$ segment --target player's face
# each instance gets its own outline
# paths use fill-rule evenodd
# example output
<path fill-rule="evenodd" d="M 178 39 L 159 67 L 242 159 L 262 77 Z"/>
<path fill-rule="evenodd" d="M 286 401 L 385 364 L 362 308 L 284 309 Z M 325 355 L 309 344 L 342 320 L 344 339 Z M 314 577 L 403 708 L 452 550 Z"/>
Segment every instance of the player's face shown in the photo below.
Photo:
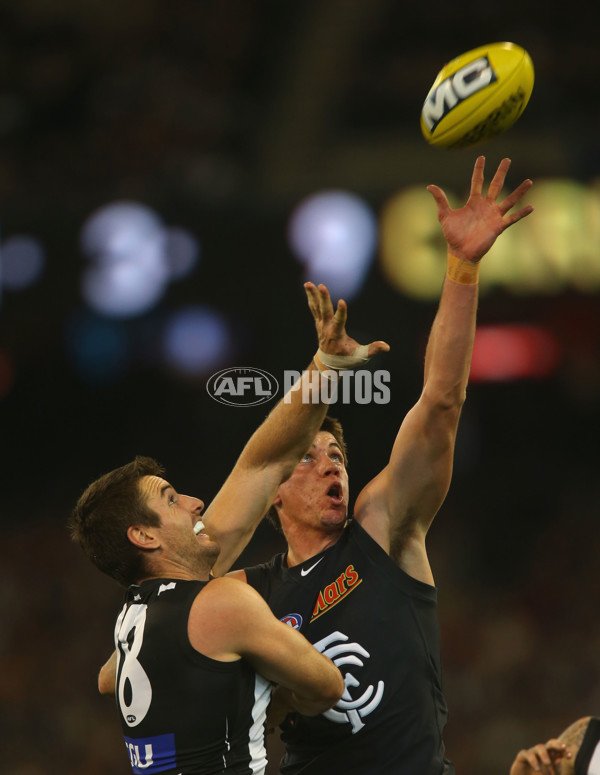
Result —
<path fill-rule="evenodd" d="M 196 535 L 193 527 L 201 520 L 200 516 L 204 508 L 204 504 L 200 499 L 177 493 L 167 481 L 157 476 L 144 476 L 140 481 L 139 486 L 148 507 L 158 514 L 161 524 L 158 529 L 164 559 L 172 563 L 195 567 L 197 563 L 211 568 L 219 553 L 219 548 L 203 529 Z"/>
<path fill-rule="evenodd" d="M 348 476 L 345 467 L 342 452 L 333 435 L 325 431 L 320 431 L 316 436 L 310 448 L 295 469 L 291 477 L 280 486 L 276 502 L 281 505 L 282 515 L 292 520 L 301 522 L 307 526 L 318 527 L 326 530 L 343 526 L 347 516 L 349 495 Z"/>

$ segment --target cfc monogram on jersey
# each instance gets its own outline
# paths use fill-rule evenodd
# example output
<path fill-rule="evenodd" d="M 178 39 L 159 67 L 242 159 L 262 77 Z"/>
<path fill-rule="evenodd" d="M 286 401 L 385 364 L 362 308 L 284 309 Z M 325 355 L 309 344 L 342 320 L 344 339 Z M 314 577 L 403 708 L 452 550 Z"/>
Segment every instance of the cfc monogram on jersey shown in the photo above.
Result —
<path fill-rule="evenodd" d="M 369 652 L 358 642 L 349 642 L 349 637 L 341 631 L 335 631 L 314 643 L 314 647 L 334 662 L 344 676 L 345 690 L 342 697 L 334 707 L 322 715 L 336 724 L 350 724 L 354 734 L 365 726 L 363 719 L 375 710 L 382 700 L 385 684 L 383 680 L 379 680 L 376 686 L 370 684 L 362 688 L 361 669 L 370 656 Z M 310 624 L 331 610 L 361 584 L 363 580 L 353 564 L 348 564 L 344 571 L 320 590 L 310 620 Z M 298 613 L 284 615 L 280 620 L 298 630 L 302 624 L 302 618 Z"/>
<path fill-rule="evenodd" d="M 374 711 L 379 705 L 383 697 L 385 684 L 383 680 L 379 680 L 376 689 L 372 684 L 367 686 L 358 696 L 352 696 L 350 689 L 361 688 L 361 681 L 353 674 L 360 668 L 364 667 L 364 660 L 369 659 L 370 655 L 360 644 L 355 642 L 347 643 L 349 637 L 343 633 L 337 631 L 313 644 L 316 649 L 332 660 L 344 676 L 345 690 L 342 697 L 334 707 L 322 714 L 328 719 L 336 723 L 351 723 L 353 735 L 365 726 L 363 719 Z"/>

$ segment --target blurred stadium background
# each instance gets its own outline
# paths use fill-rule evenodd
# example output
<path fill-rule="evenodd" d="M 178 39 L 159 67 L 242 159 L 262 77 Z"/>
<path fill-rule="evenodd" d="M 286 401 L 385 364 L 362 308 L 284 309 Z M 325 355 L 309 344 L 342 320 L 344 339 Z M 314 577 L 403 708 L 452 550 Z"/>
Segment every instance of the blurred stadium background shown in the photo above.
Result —
<path fill-rule="evenodd" d="M 0 2 L 0 390 L 2 562 L 0 566 L 0 772 L 12 775 L 94 775 L 129 772 L 113 702 L 96 695 L 96 671 L 112 649 L 112 627 L 122 594 L 110 579 L 102 577 L 68 540 L 64 521 L 81 489 L 95 476 L 142 453 L 158 458 L 179 490 L 210 500 L 269 405 L 235 410 L 215 403 L 204 390 L 209 375 L 226 366 L 257 366 L 276 376 L 309 363 L 315 338 L 302 287 L 304 278 L 325 282 L 350 301 L 350 332 L 361 341 L 384 337 L 393 350 L 375 366 L 391 370 L 391 404 L 335 407 L 348 436 L 353 494 L 383 466 L 399 423 L 419 394 L 424 348 L 445 266 L 433 202 L 423 187 L 435 181 L 459 201 L 464 198 L 474 158 L 484 152 L 490 173 L 505 154 L 513 159 L 508 186 L 532 176 L 536 214 L 510 232 L 486 261 L 472 379 L 459 433 L 453 487 L 430 533 L 429 545 L 440 596 L 445 684 L 451 714 L 446 736 L 449 755 L 462 775 L 505 775 L 517 749 L 554 735 L 576 717 L 600 712 L 600 626 L 598 617 L 600 354 L 600 156 L 598 149 L 600 56 L 591 3 L 575 0 L 566 8 L 519 4 L 404 4 L 387 0 L 313 0 L 293 4 L 251 0 L 130 0 L 117 6 L 90 0 Z M 531 52 L 537 78 L 530 104 L 514 129 L 481 148 L 450 152 L 429 148 L 419 134 L 422 101 L 442 64 L 465 50 L 500 39 L 516 42 Z M 265 526 L 256 536 L 240 564 L 268 558 L 281 544 Z"/>

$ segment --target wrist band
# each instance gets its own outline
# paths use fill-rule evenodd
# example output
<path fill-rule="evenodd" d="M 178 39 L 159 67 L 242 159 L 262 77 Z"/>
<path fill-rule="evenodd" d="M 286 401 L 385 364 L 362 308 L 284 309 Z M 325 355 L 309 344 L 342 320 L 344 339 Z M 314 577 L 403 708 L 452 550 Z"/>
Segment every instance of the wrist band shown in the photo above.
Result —
<path fill-rule="evenodd" d="M 360 365 L 367 363 L 370 359 L 368 355 L 368 345 L 358 345 L 351 355 L 336 355 L 324 352 L 319 348 L 313 359 L 317 369 L 321 372 L 328 370 L 340 371 L 353 368 Z"/>
<path fill-rule="evenodd" d="M 337 383 L 339 375 L 339 373 L 337 370 L 326 367 L 319 358 L 317 353 L 313 357 L 313 361 L 319 373 L 321 378 L 325 378 L 333 382 Z"/>
<path fill-rule="evenodd" d="M 452 281 L 458 284 L 471 285 L 475 285 L 478 283 L 479 269 L 479 262 L 473 262 L 459 258 L 448 252 L 447 271 L 446 276 Z"/>

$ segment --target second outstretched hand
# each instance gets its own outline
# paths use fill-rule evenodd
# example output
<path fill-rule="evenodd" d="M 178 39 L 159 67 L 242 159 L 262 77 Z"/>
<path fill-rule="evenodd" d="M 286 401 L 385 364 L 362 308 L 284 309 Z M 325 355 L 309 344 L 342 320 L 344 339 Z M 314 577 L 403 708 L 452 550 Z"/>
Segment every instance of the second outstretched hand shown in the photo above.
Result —
<path fill-rule="evenodd" d="M 364 364 L 373 354 L 390 349 L 386 342 L 374 342 L 368 345 L 360 345 L 345 332 L 347 310 L 345 302 L 340 299 L 335 312 L 326 286 L 307 283 L 305 289 L 318 334 L 319 348 L 312 361 L 247 442 L 231 473 L 205 512 L 203 521 L 211 536 L 220 546 L 221 552 L 213 568 L 213 575 L 218 576 L 227 572 L 250 540 L 254 530 L 271 505 L 282 482 L 288 478 L 311 444 L 322 423 L 330 403 L 329 387 L 336 377 L 329 370 L 340 371 Z M 327 381 L 312 378 L 317 369 L 324 374 Z"/>
<path fill-rule="evenodd" d="M 517 755 L 510 769 L 510 775 L 532 775 L 535 773 L 543 773 L 543 775 L 558 775 L 561 773 L 560 762 L 563 758 L 568 759 L 572 758 L 572 753 L 567 749 L 566 745 L 562 743 L 557 739 L 552 739 L 545 743 L 541 743 L 530 748 L 521 750 Z"/>
<path fill-rule="evenodd" d="M 316 285 L 308 281 L 304 285 L 309 307 L 314 319 L 318 337 L 318 346 L 321 353 L 350 359 L 346 368 L 352 368 L 351 360 L 356 357 L 357 362 L 365 362 L 378 353 L 389 351 L 390 347 L 386 342 L 379 340 L 366 345 L 361 345 L 348 335 L 345 328 L 347 317 L 347 304 L 343 299 L 339 299 L 335 313 L 329 292 L 326 286 L 322 284 Z"/>
<path fill-rule="evenodd" d="M 512 213 L 509 212 L 530 188 L 533 183 L 529 178 L 524 181 L 498 204 L 497 200 L 503 187 L 511 161 L 507 157 L 501 161 L 484 197 L 483 192 L 485 157 L 480 155 L 475 162 L 468 201 L 462 208 L 452 209 L 443 190 L 434 184 L 426 188 L 436 200 L 438 216 L 448 247 L 449 253 L 461 259 L 477 263 L 492 246 L 499 235 L 510 226 L 530 214 L 534 209 L 530 204 Z"/>

